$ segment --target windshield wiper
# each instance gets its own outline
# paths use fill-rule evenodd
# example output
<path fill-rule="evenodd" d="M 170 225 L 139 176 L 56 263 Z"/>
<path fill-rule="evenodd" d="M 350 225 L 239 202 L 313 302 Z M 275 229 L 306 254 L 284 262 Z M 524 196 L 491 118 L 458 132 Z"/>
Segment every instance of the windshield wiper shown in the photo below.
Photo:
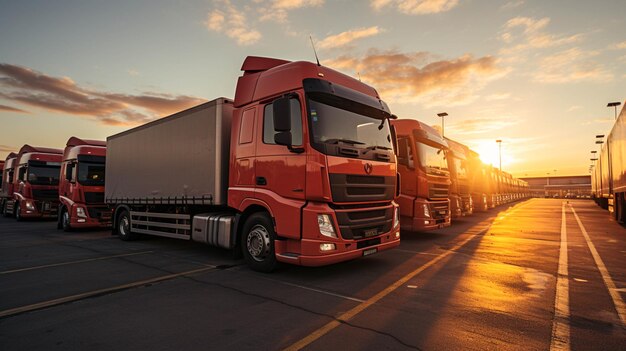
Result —
<path fill-rule="evenodd" d="M 323 142 L 331 144 L 337 144 L 340 142 L 341 142 L 354 145 L 362 145 L 366 143 L 348 139 L 342 139 L 334 138 L 332 139 L 328 139 Z"/>
<path fill-rule="evenodd" d="M 367 152 L 379 149 L 380 150 L 392 150 L 392 148 L 384 146 L 380 146 L 376 145 L 377 146 L 369 146 L 365 148 L 367 150 L 363 153 L 367 153 Z"/>

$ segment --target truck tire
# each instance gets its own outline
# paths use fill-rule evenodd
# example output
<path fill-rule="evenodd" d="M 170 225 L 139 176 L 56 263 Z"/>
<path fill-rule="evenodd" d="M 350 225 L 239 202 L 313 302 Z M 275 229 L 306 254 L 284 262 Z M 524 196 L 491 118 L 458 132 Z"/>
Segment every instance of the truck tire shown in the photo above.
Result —
<path fill-rule="evenodd" d="M 70 222 L 70 218 L 69 211 L 65 208 L 63 208 L 63 209 L 60 216 L 61 216 L 61 226 L 64 232 L 68 232 L 72 231 L 73 227 L 72 229 Z"/>
<path fill-rule="evenodd" d="M 23 219 L 21 215 L 21 207 L 19 203 L 16 203 L 14 209 L 14 214 L 17 221 L 19 222 L 23 221 Z"/>
<path fill-rule="evenodd" d="M 275 248 L 274 241 L 276 236 L 271 218 L 267 213 L 261 212 L 252 214 L 245 222 L 242 230 L 241 245 L 243 255 L 246 262 L 252 270 L 268 273 L 273 271 L 277 266 L 278 263 L 275 256 Z"/>
<path fill-rule="evenodd" d="M 2 209 L 2 213 L 4 217 L 10 217 L 10 216 L 7 209 L 7 201 L 4 201 Z"/>
<path fill-rule="evenodd" d="M 131 221 L 129 212 L 126 210 L 122 210 L 118 216 L 117 225 L 117 229 L 118 235 L 122 241 L 129 241 L 136 240 L 138 236 L 134 233 L 132 233 L 131 228 Z"/>

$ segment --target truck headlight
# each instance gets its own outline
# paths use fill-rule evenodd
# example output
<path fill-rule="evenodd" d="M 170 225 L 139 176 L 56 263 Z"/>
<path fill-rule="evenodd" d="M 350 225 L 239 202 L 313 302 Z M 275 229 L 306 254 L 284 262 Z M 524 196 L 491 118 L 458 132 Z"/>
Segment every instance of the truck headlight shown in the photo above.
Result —
<path fill-rule="evenodd" d="M 25 206 L 27 210 L 33 211 L 35 210 L 35 206 L 34 206 L 33 202 L 29 201 L 26 201 Z"/>
<path fill-rule="evenodd" d="M 321 234 L 328 237 L 337 238 L 332 221 L 330 215 L 326 214 L 322 214 L 318 215 L 318 223 L 319 229 Z"/>
<path fill-rule="evenodd" d="M 429 208 L 427 204 L 423 204 L 423 212 L 425 217 L 430 218 L 431 216 Z"/>
<path fill-rule="evenodd" d="M 85 218 L 87 217 L 85 210 L 83 207 L 77 207 L 76 209 L 76 213 L 78 217 Z"/>
<path fill-rule="evenodd" d="M 400 223 L 399 216 L 399 208 L 394 208 L 394 215 L 393 228 L 397 228 L 398 227 Z"/>

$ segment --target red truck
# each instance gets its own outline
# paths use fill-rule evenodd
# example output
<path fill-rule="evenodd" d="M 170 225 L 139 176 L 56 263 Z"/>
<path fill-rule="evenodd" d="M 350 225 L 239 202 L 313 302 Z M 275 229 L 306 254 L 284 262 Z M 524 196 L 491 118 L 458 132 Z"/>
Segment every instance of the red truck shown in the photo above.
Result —
<path fill-rule="evenodd" d="M 69 231 L 74 228 L 107 227 L 111 225 L 111 210 L 104 202 L 106 141 L 80 139 L 72 136 L 67 142 L 63 155 L 58 196 L 59 196 L 58 229 Z"/>
<path fill-rule="evenodd" d="M 391 113 L 374 88 L 341 73 L 317 64 L 247 56 L 242 67 L 243 75 L 239 77 L 234 100 L 220 98 L 107 138 L 105 202 L 114 208 L 113 229 L 123 240 L 131 240 L 141 233 L 195 241 L 230 249 L 239 248 L 249 266 L 258 271 L 272 271 L 279 262 L 310 266 L 320 266 L 365 256 L 398 246 L 400 241 L 398 206 L 394 201 L 397 185 L 397 170 L 390 125 Z"/>
<path fill-rule="evenodd" d="M 474 211 L 486 211 L 490 208 L 489 201 L 490 203 L 491 193 L 490 179 L 487 170 L 487 166 L 481 161 L 478 153 L 468 148 L 467 158 L 469 185 L 470 192 L 472 200 L 472 206 Z"/>
<path fill-rule="evenodd" d="M 13 182 L 15 171 L 15 167 L 17 154 L 11 151 L 7 156 L 3 164 L 2 179 L 0 190 L 0 209 L 5 217 L 11 215 L 7 208 L 9 202 L 12 202 L 13 196 Z"/>
<path fill-rule="evenodd" d="M 452 218 L 469 215 L 473 213 L 473 200 L 470 192 L 469 175 L 469 167 L 468 160 L 469 148 L 462 144 L 447 138 L 445 138 L 448 144 L 449 148 L 446 156 L 451 175 L 450 197 Z"/>
<path fill-rule="evenodd" d="M 36 147 L 25 145 L 19 150 L 16 160 L 15 169 L 16 175 L 13 180 L 13 190 L 12 199 L 7 201 L 5 213 L 12 215 L 19 221 L 28 218 L 56 218 L 58 207 L 58 188 L 62 150 L 42 147 Z"/>
<path fill-rule="evenodd" d="M 403 230 L 414 231 L 430 230 L 445 227 L 451 225 L 450 214 L 450 202 L 448 198 L 450 183 L 450 174 L 445 157 L 445 153 L 448 147 L 446 142 L 435 129 L 421 122 L 411 119 L 400 119 L 391 122 L 395 130 L 397 140 L 398 170 L 400 177 L 400 194 L 397 199 L 400 209 L 400 222 Z"/>

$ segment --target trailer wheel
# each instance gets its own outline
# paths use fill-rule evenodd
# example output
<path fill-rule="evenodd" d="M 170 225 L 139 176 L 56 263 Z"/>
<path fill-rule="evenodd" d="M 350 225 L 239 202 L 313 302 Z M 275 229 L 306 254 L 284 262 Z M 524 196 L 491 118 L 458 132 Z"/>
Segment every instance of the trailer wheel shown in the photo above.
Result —
<path fill-rule="evenodd" d="M 246 262 L 253 270 L 267 273 L 273 271 L 277 265 L 277 261 L 275 256 L 274 241 L 276 236 L 273 227 L 272 221 L 269 215 L 265 213 L 259 212 L 251 215 L 244 224 L 241 243 L 242 252 Z"/>
<path fill-rule="evenodd" d="M 131 241 L 137 239 L 137 235 L 131 232 L 131 222 L 129 211 L 123 210 L 119 215 L 117 223 L 118 234 L 121 240 L 127 241 Z"/>
<path fill-rule="evenodd" d="M 68 232 L 72 231 L 72 228 L 70 224 L 70 217 L 69 212 L 65 207 L 61 213 L 61 224 L 63 231 Z"/>
<path fill-rule="evenodd" d="M 626 203 L 625 198 L 625 194 L 621 193 L 618 193 L 615 200 L 616 212 L 616 218 L 617 222 L 623 225 L 625 223 L 626 217 L 625 219 L 626 212 L 624 206 L 625 208 Z"/>
<path fill-rule="evenodd" d="M 14 206 L 14 211 L 15 217 L 18 222 L 22 221 L 23 219 L 21 215 L 21 207 L 19 203 L 16 203 L 15 208 Z"/>

